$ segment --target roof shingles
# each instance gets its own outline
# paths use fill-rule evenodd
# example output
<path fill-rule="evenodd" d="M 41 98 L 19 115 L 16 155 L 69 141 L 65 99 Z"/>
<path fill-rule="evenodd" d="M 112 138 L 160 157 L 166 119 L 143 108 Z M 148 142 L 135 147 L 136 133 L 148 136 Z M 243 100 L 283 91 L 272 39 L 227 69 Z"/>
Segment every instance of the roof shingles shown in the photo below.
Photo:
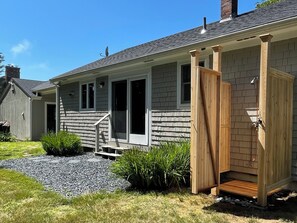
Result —
<path fill-rule="evenodd" d="M 46 90 L 50 89 L 55 87 L 56 86 L 51 83 L 49 82 L 51 81 L 47 81 L 45 82 L 44 82 L 39 85 L 38 85 L 30 90 L 34 91 L 33 92 L 37 91 Z"/>
<path fill-rule="evenodd" d="M 133 47 L 124 50 L 99 60 L 93 62 L 70 71 L 55 77 L 52 80 L 66 77 L 83 72 L 105 67 L 132 60 L 168 51 L 192 45 L 220 37 L 221 36 L 230 35 L 242 31 L 260 26 L 287 19 L 297 17 L 297 0 L 287 0 L 267 7 L 262 8 L 240 15 L 229 21 L 221 23 L 219 21 L 207 25 L 207 32 L 204 34 L 200 34 L 202 27 L 199 27 L 172 35 L 156 40 Z"/>
<path fill-rule="evenodd" d="M 35 96 L 32 90 L 35 87 L 45 82 L 43 81 L 30 80 L 14 78 L 11 80 L 16 84 L 17 84 L 19 88 L 21 88 L 26 95 L 30 97 Z"/>

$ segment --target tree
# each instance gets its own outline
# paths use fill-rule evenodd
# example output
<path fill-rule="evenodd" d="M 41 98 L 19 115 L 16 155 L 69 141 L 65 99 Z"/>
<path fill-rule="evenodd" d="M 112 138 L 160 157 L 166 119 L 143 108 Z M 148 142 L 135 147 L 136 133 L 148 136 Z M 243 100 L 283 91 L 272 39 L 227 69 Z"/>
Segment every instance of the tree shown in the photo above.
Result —
<path fill-rule="evenodd" d="M 272 4 L 274 4 L 278 2 L 282 1 L 284 0 L 262 0 L 262 1 L 257 3 L 256 6 L 256 8 L 262 8 Z"/>
<path fill-rule="evenodd" d="M 3 64 L 2 66 L 2 62 L 6 61 L 4 60 L 4 56 L 1 52 L 0 54 L 0 75 L 2 73 L 4 69 L 3 70 L 4 66 Z"/>

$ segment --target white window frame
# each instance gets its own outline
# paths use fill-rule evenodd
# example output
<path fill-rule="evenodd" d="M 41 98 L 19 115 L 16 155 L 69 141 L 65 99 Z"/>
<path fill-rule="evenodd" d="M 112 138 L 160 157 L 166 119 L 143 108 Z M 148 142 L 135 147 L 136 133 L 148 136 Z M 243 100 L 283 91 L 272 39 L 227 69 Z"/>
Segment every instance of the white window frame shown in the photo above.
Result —
<path fill-rule="evenodd" d="M 95 111 L 96 109 L 96 81 L 94 80 L 92 81 L 84 82 L 80 82 L 79 95 L 79 107 L 80 111 Z M 89 84 L 94 84 L 94 108 L 89 108 Z M 86 100 L 87 104 L 86 108 L 82 108 L 82 85 L 87 85 L 87 98 Z"/>
<path fill-rule="evenodd" d="M 191 61 L 189 60 L 185 60 L 181 61 L 178 61 L 177 66 L 177 109 L 188 108 L 190 107 L 190 102 L 188 103 L 182 103 L 181 96 L 182 98 L 182 93 L 181 84 L 182 80 L 181 79 L 181 67 L 184 65 L 191 64 Z M 204 58 L 201 58 L 199 62 L 204 62 L 205 66 L 205 67 L 209 67 L 209 58 L 208 56 Z"/>

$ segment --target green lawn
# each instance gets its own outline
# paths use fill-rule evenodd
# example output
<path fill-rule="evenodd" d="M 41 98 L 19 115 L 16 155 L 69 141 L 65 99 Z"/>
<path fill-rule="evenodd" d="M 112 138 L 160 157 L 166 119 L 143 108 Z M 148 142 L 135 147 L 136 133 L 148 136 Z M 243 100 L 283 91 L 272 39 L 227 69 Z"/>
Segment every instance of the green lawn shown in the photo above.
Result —
<path fill-rule="evenodd" d="M 44 151 L 40 142 L 0 142 L 0 160 L 11 159 L 17 158 L 21 158 L 36 155 L 40 155 L 45 154 L 45 151 Z"/>
<path fill-rule="evenodd" d="M 293 200 L 285 205 L 272 211 L 266 211 L 241 207 L 235 205 L 220 203 L 216 204 L 211 196 L 203 195 L 192 195 L 186 192 L 180 193 L 173 192 L 169 193 L 148 193 L 144 194 L 137 192 L 123 192 L 107 193 L 105 192 L 95 193 L 71 199 L 67 199 L 55 193 L 46 191 L 42 185 L 32 179 L 14 171 L 2 169 L 0 164 L 0 223 L 13 222 L 21 223 L 26 222 L 30 223 L 39 222 L 114 222 L 151 222 L 230 222 L 282 222 L 297 221 L 297 199 Z M 28 154 L 35 155 L 43 153 L 38 144 L 32 143 L 1 144 L 1 152 L 0 159 L 4 159 L 22 157 Z M 36 147 L 34 151 L 33 145 L 37 146 Z"/>

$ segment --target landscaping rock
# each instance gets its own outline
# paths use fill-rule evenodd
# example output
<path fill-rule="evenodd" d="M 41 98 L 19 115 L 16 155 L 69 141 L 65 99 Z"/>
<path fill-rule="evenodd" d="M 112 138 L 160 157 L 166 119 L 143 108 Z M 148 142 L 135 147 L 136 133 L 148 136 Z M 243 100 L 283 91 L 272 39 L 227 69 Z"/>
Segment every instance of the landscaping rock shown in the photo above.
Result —
<path fill-rule="evenodd" d="M 4 168 L 16 170 L 34 178 L 45 186 L 48 190 L 52 190 L 61 194 L 67 197 L 72 197 L 92 192 L 100 191 L 100 190 L 112 192 L 118 189 L 124 189 L 130 186 L 129 182 L 122 179 L 116 178 L 116 176 L 110 172 L 109 167 L 113 161 L 100 158 L 102 157 L 95 157 L 93 153 L 88 153 L 83 155 L 71 157 L 64 157 L 46 156 L 48 155 L 27 158 L 6 160 L 4 161 L 0 161 L 0 166 Z"/>

